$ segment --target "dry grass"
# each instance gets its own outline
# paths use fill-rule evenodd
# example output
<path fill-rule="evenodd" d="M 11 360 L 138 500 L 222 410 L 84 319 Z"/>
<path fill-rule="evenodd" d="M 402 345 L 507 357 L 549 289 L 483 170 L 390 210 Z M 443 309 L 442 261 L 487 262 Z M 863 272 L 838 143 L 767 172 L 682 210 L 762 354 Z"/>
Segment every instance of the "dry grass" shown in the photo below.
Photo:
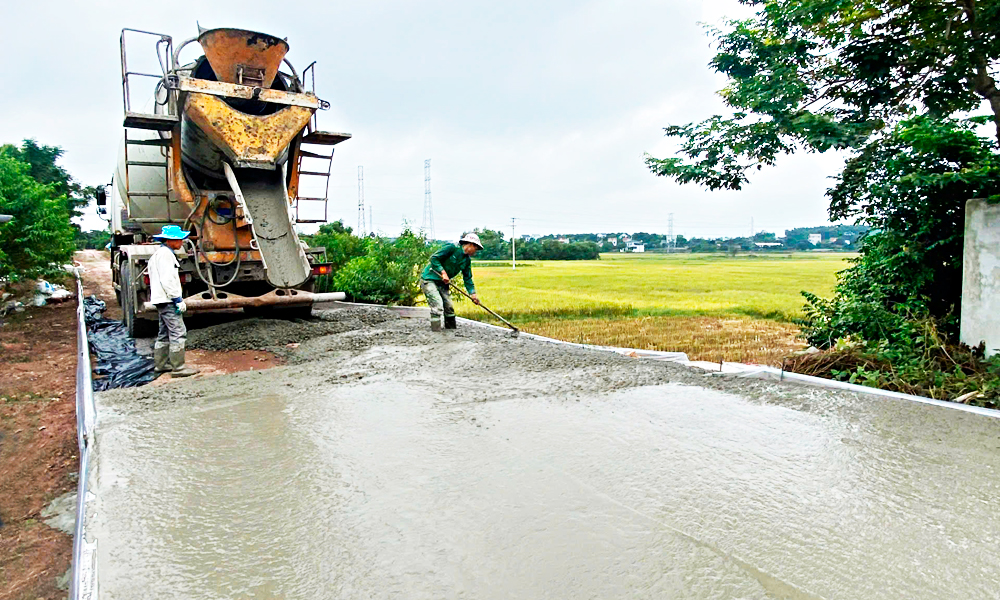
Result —
<path fill-rule="evenodd" d="M 524 325 L 524 331 L 571 342 L 651 350 L 686 352 L 691 360 L 739 362 L 753 364 L 781 365 L 782 358 L 806 346 L 796 337 L 800 329 L 793 324 L 747 317 L 637 317 L 639 318 L 558 320 L 535 322 Z"/>

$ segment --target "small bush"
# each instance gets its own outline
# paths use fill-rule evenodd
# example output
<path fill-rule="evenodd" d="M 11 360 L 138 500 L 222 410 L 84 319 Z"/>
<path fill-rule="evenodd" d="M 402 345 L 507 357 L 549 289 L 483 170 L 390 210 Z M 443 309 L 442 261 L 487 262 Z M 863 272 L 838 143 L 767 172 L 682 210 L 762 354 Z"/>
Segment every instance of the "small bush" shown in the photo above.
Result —
<path fill-rule="evenodd" d="M 317 278 L 316 291 L 344 291 L 352 300 L 381 304 L 414 305 L 420 296 L 419 273 L 429 259 L 433 249 L 424 238 L 407 229 L 396 239 L 378 238 L 359 238 L 352 235 L 351 229 L 339 222 L 321 227 L 320 232 L 309 240 L 313 245 L 326 247 L 328 261 L 333 264 L 333 275 Z"/>

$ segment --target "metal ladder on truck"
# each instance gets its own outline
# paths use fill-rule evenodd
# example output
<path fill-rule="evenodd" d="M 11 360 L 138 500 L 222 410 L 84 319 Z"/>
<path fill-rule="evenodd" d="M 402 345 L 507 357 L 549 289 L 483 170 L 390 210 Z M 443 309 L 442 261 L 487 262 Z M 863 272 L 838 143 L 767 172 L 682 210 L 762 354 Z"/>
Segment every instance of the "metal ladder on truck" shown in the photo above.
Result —
<path fill-rule="evenodd" d="M 173 223 L 181 223 L 184 219 L 174 219 L 171 205 L 178 202 L 169 195 L 170 178 L 167 148 L 172 145 L 172 132 L 180 119 L 168 90 L 167 113 L 148 113 L 132 111 L 130 93 L 130 77 L 143 77 L 160 79 L 157 89 L 164 82 L 168 72 L 173 50 L 172 37 L 168 35 L 136 29 L 124 28 L 120 36 L 123 100 L 125 113 L 124 130 L 125 189 L 129 200 L 140 197 L 147 198 L 161 197 L 167 200 L 167 221 Z M 162 73 L 158 74 L 130 71 L 128 67 L 126 52 L 126 32 L 158 37 L 155 49 Z M 152 168 L 163 169 L 163 175 L 168 191 L 134 191 L 130 184 L 130 173 L 132 168 Z M 130 155 L 130 147 L 158 147 L 163 160 L 137 160 Z M 150 222 L 164 222 L 162 218 L 133 217 L 131 213 L 132 202 L 126 202 L 126 219 L 135 223 Z M 129 129 L 153 131 L 157 133 L 157 137 L 141 139 L 129 136 Z M 165 57 L 161 56 L 161 47 L 165 52 Z"/>
<path fill-rule="evenodd" d="M 318 178 L 323 178 L 324 197 L 314 197 L 302 196 L 296 193 L 295 204 L 295 219 L 297 223 L 326 223 L 328 219 L 328 206 L 329 188 L 334 150 L 333 145 L 351 138 L 351 134 L 325 132 L 318 130 L 317 113 L 313 113 L 301 141 L 298 156 L 299 185 L 297 189 L 302 190 L 302 176 Z M 323 218 L 302 218 L 300 210 L 302 201 L 316 203 L 323 202 Z M 302 71 L 302 84 L 304 88 L 308 73 L 311 82 L 311 92 L 315 95 L 315 60 Z M 304 160 L 308 158 L 326 162 L 326 170 L 303 170 Z M 303 146 L 313 147 L 322 146 L 330 146 L 329 154 L 322 153 L 318 150 L 306 150 Z"/>
<path fill-rule="evenodd" d="M 324 192 L 323 197 L 306 197 L 296 194 L 295 203 L 295 219 L 297 223 L 326 223 L 328 218 L 328 206 L 329 186 L 334 150 L 331 146 L 329 155 L 317 152 L 310 151 L 300 147 L 298 154 L 299 189 L 302 189 L 303 176 L 318 178 L 323 178 Z M 323 202 L 323 218 L 303 218 L 300 212 L 303 201 L 316 203 Z M 305 158 L 315 159 L 326 163 L 326 171 L 310 171 L 302 169 Z M 307 144 L 305 138 L 309 136 L 303 136 L 302 145 Z"/>

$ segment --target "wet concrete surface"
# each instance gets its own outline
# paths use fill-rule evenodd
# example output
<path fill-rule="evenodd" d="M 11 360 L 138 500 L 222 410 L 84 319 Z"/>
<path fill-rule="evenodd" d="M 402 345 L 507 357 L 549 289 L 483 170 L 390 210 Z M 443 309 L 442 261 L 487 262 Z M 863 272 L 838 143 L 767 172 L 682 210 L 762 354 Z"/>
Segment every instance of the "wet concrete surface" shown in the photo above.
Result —
<path fill-rule="evenodd" d="M 479 327 L 432 335 L 421 321 L 387 320 L 305 340 L 288 355 L 291 366 L 148 388 L 101 393 L 95 501 L 87 536 L 98 541 L 100 598 L 205 598 L 908 598 L 1000 598 L 1000 569 L 995 551 L 1000 541 L 1000 420 L 899 401 L 702 374 L 689 368 L 505 336 Z"/>

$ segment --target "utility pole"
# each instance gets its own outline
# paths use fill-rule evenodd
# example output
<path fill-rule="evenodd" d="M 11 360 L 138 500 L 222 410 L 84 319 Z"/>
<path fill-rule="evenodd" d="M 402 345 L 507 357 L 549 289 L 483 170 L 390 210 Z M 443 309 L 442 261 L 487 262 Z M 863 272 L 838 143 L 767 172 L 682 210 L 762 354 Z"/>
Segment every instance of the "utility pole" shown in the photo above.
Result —
<path fill-rule="evenodd" d="M 428 239 L 434 239 L 435 234 L 434 230 L 433 215 L 431 199 L 430 176 L 430 159 L 425 159 L 425 193 L 422 224 L 421 229 L 421 233 Z"/>
<path fill-rule="evenodd" d="M 668 219 L 668 252 L 673 252 L 675 245 L 675 241 L 673 230 L 673 220 L 674 214 L 669 212 Z"/>
<path fill-rule="evenodd" d="M 516 245 L 515 222 L 516 218 L 512 217 L 511 219 L 512 233 L 511 241 L 512 251 L 512 270 L 516 270 Z"/>
<path fill-rule="evenodd" d="M 366 224 L 365 219 L 364 197 L 363 182 L 363 166 L 358 166 L 358 229 L 357 236 L 362 237 L 366 236 L 365 227 Z"/>

